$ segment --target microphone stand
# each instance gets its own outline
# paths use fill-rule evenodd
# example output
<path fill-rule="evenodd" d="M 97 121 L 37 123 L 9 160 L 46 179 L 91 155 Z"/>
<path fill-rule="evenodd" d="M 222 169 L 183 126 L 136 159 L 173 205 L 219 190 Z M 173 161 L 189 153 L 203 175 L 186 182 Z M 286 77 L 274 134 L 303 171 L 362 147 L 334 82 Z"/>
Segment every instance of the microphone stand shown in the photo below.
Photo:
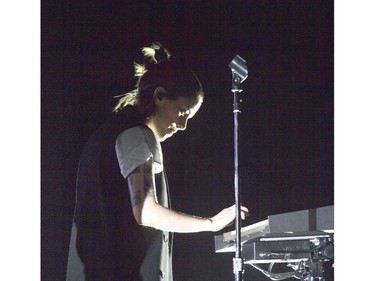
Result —
<path fill-rule="evenodd" d="M 232 91 L 234 95 L 233 111 L 234 115 L 234 176 L 235 198 L 235 218 L 236 240 L 236 249 L 235 256 L 233 259 L 233 270 L 235 277 L 235 281 L 243 281 L 244 266 L 244 262 L 241 256 L 241 252 L 242 248 L 241 243 L 241 230 L 242 226 L 241 215 L 241 197 L 239 181 L 238 156 L 238 115 L 241 111 L 240 110 L 240 104 L 239 93 L 242 91 L 239 87 L 242 82 L 247 78 L 247 68 L 246 63 L 241 57 L 237 55 L 231 62 L 229 65 L 232 71 Z"/>

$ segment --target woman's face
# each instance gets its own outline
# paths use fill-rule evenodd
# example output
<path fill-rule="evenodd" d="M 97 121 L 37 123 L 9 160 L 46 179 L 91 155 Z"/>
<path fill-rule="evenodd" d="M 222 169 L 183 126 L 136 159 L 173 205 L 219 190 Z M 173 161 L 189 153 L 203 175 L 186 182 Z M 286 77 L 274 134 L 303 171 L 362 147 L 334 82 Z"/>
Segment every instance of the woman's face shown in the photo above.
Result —
<path fill-rule="evenodd" d="M 166 97 L 160 98 L 155 97 L 155 103 L 156 107 L 155 112 L 148 120 L 146 123 L 154 133 L 160 142 L 161 142 L 170 137 L 175 133 L 180 130 L 185 130 L 187 126 L 188 119 L 192 118 L 199 109 L 202 103 L 203 99 L 200 95 L 199 97 L 180 97 L 177 99 L 170 99 Z"/>

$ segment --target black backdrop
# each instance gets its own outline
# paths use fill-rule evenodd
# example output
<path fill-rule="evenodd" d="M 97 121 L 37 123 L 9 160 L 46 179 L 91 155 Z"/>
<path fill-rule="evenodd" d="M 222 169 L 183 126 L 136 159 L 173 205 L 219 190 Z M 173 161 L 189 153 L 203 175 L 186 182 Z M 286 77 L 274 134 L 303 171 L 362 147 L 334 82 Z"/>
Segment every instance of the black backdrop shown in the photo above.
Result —
<path fill-rule="evenodd" d="M 248 225 L 267 218 L 268 215 L 318 207 L 334 204 L 333 160 L 334 152 L 334 89 L 333 72 L 334 50 L 334 6 L 331 0 L 296 1 L 125 1 L 43 0 L 41 4 L 41 79 L 41 200 L 41 252 L 42 280 L 51 281 L 64 280 L 74 202 L 74 188 L 77 165 L 80 153 L 88 137 L 110 112 L 114 102 L 113 96 L 132 90 L 135 81 L 132 76 L 132 63 L 140 57 L 140 47 L 155 41 L 161 42 L 175 54 L 190 59 L 207 93 L 203 107 L 189 123 L 187 131 L 181 132 L 163 143 L 165 163 L 170 183 L 174 210 L 205 216 L 213 215 L 220 209 L 234 203 L 233 179 L 233 123 L 230 62 L 237 53 L 247 61 L 249 75 L 243 85 L 239 132 L 240 176 L 243 204 L 249 207 L 251 215 L 243 224 Z M 214 233 L 176 235 L 174 251 L 175 280 L 232 280 L 232 254 L 214 254 Z M 245 280 L 268 280 L 254 269 L 246 267 Z"/>

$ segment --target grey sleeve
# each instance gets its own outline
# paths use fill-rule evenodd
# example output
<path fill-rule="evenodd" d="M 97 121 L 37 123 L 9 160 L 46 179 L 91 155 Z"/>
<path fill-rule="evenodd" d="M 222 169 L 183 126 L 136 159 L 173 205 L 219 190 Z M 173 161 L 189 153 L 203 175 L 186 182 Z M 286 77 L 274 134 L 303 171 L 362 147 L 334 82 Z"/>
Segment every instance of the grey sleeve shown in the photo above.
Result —
<path fill-rule="evenodd" d="M 135 127 L 130 129 L 126 130 L 119 135 L 117 139 L 115 148 L 120 169 L 122 174 L 124 178 L 127 178 L 130 173 L 137 167 L 144 163 L 152 157 L 154 162 L 153 166 L 155 172 L 161 172 L 158 170 L 162 169 L 162 163 L 155 162 L 155 160 L 160 159 L 160 154 L 158 146 L 155 140 L 152 139 L 154 138 L 146 135 L 153 132 L 145 132 L 139 127 Z"/>

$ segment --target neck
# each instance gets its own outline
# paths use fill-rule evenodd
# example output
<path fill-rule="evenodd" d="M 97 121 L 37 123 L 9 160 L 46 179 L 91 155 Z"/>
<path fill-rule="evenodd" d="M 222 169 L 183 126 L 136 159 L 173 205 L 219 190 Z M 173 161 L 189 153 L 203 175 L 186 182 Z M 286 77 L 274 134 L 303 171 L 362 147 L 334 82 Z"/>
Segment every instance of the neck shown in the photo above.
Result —
<path fill-rule="evenodd" d="M 161 141 L 160 136 L 157 134 L 156 127 L 151 118 L 149 117 L 147 118 L 146 119 L 144 123 L 149 129 L 151 129 L 154 134 L 156 138 L 159 142 Z"/>

